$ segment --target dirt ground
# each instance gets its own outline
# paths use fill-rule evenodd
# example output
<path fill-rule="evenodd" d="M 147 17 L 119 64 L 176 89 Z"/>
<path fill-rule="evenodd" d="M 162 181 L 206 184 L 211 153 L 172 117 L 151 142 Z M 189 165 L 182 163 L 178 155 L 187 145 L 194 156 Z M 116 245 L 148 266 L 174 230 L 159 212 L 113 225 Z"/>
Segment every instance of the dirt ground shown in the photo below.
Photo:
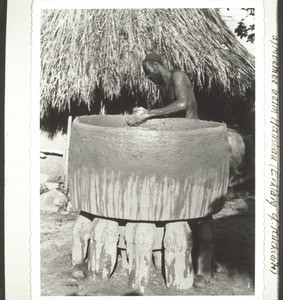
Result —
<path fill-rule="evenodd" d="M 243 190 L 236 192 L 230 192 L 225 205 L 221 212 L 214 216 L 218 232 L 215 254 L 217 260 L 223 268 L 224 272 L 217 275 L 209 281 L 204 288 L 192 288 L 182 291 L 171 290 L 166 287 L 162 273 L 156 270 L 152 267 L 148 286 L 145 296 L 164 295 L 170 296 L 177 295 L 250 295 L 254 294 L 255 240 L 255 201 L 254 194 Z M 118 256 L 118 261 L 116 269 L 110 279 L 98 282 L 94 282 L 90 275 L 85 279 L 73 279 L 71 275 L 71 261 L 72 227 L 78 213 L 74 212 L 66 213 L 41 213 L 41 290 L 43 296 L 108 296 L 136 295 L 127 287 L 127 275 L 121 264 L 121 256 Z M 86 263 L 82 267 L 87 268 Z"/>

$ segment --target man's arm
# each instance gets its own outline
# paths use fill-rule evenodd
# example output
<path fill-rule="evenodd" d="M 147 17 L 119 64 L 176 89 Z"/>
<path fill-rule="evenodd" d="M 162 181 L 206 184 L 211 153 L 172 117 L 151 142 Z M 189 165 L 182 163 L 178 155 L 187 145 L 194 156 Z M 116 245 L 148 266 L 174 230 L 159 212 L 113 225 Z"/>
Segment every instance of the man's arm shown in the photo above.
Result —
<path fill-rule="evenodd" d="M 163 116 L 165 116 L 183 111 L 187 111 L 186 118 L 198 118 L 197 114 L 197 110 L 195 98 L 193 91 L 193 88 L 189 79 L 187 75 L 181 71 L 177 71 L 172 74 L 172 80 L 174 91 L 174 95 L 175 101 L 168 105 L 162 108 L 158 109 L 151 110 L 147 110 L 143 108 L 139 108 L 135 109 L 133 114 L 128 121 L 129 126 L 133 126 L 143 122 L 148 119 Z"/>

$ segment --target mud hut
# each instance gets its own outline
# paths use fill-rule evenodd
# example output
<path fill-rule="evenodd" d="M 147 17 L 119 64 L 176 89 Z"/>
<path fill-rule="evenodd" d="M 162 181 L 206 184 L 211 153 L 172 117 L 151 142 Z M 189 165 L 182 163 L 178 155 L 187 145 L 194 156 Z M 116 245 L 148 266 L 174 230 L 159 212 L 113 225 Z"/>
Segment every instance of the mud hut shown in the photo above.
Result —
<path fill-rule="evenodd" d="M 65 130 L 68 115 L 105 114 L 118 114 L 129 113 L 135 105 L 150 108 L 163 106 L 156 87 L 143 75 L 142 60 L 148 52 L 158 52 L 163 58 L 164 62 L 169 68 L 182 70 L 186 72 L 193 83 L 201 118 L 216 121 L 239 125 L 243 131 L 250 133 L 254 131 L 254 89 L 255 83 L 254 58 L 236 39 L 234 35 L 227 27 L 216 9 L 112 9 L 98 10 L 42 10 L 41 22 L 41 129 L 52 135 L 59 130 Z"/>

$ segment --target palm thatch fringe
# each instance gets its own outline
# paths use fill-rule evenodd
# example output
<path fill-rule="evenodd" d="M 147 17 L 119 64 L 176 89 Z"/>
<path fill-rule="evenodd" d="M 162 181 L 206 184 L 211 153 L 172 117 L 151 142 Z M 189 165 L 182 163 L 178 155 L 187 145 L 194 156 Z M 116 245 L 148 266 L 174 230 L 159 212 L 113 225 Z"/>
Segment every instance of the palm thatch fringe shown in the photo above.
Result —
<path fill-rule="evenodd" d="M 76 107 L 82 103 L 90 109 L 97 102 L 121 100 L 123 90 L 132 101 L 132 107 L 146 102 L 147 106 L 155 105 L 159 95 L 154 85 L 145 78 L 142 69 L 142 61 L 146 54 L 153 51 L 160 54 L 169 68 L 184 70 L 192 80 L 197 94 L 205 95 L 203 102 L 212 101 L 209 95 L 213 95 L 212 102 L 218 101 L 219 95 L 228 101 L 228 107 L 230 100 L 239 97 L 254 106 L 254 94 L 247 96 L 254 87 L 254 57 L 240 44 L 221 18 L 216 9 L 105 9 L 101 10 L 43 10 L 41 18 L 41 120 L 48 120 L 50 111 L 54 110 L 60 114 L 69 109 L 69 101 L 73 103 Z M 43 121 L 43 127 L 49 126 Z"/>

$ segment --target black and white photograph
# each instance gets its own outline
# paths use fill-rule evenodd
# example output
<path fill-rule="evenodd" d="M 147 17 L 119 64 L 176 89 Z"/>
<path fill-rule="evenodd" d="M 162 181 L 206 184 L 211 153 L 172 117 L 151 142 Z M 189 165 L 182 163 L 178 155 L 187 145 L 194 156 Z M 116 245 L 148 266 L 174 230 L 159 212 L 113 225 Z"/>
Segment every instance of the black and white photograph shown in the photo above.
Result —
<path fill-rule="evenodd" d="M 79 299 L 121 296 L 166 297 L 185 296 L 192 299 L 219 297 L 230 299 L 275 300 L 277 295 L 279 264 L 279 136 L 278 41 L 276 27 L 272 22 L 276 7 L 263 0 L 200 1 L 196 3 L 177 0 L 173 3 L 153 1 L 132 3 L 122 0 L 118 4 L 111 1 L 35 0 L 17 7 L 14 0 L 10 0 L 7 10 L 7 32 L 18 32 L 17 38 L 7 35 L 7 61 L 11 62 L 7 74 L 7 103 L 5 113 L 12 117 L 7 121 L 6 167 L 5 228 L 6 299 L 71 299 L 75 296 Z M 22 23 L 22 36 L 19 29 L 20 17 L 11 20 L 11 11 L 25 12 L 27 23 Z M 18 199 L 13 204 L 6 199 Z M 22 289 L 13 289 L 13 283 Z"/>
<path fill-rule="evenodd" d="M 256 38 L 255 18 L 256 10 L 252 8 L 189 8 L 185 9 L 42 9 L 40 17 L 40 124 L 41 133 L 40 156 L 41 293 L 45 296 L 186 295 L 252 295 L 254 291 L 255 265 L 255 68 L 254 45 Z"/>

